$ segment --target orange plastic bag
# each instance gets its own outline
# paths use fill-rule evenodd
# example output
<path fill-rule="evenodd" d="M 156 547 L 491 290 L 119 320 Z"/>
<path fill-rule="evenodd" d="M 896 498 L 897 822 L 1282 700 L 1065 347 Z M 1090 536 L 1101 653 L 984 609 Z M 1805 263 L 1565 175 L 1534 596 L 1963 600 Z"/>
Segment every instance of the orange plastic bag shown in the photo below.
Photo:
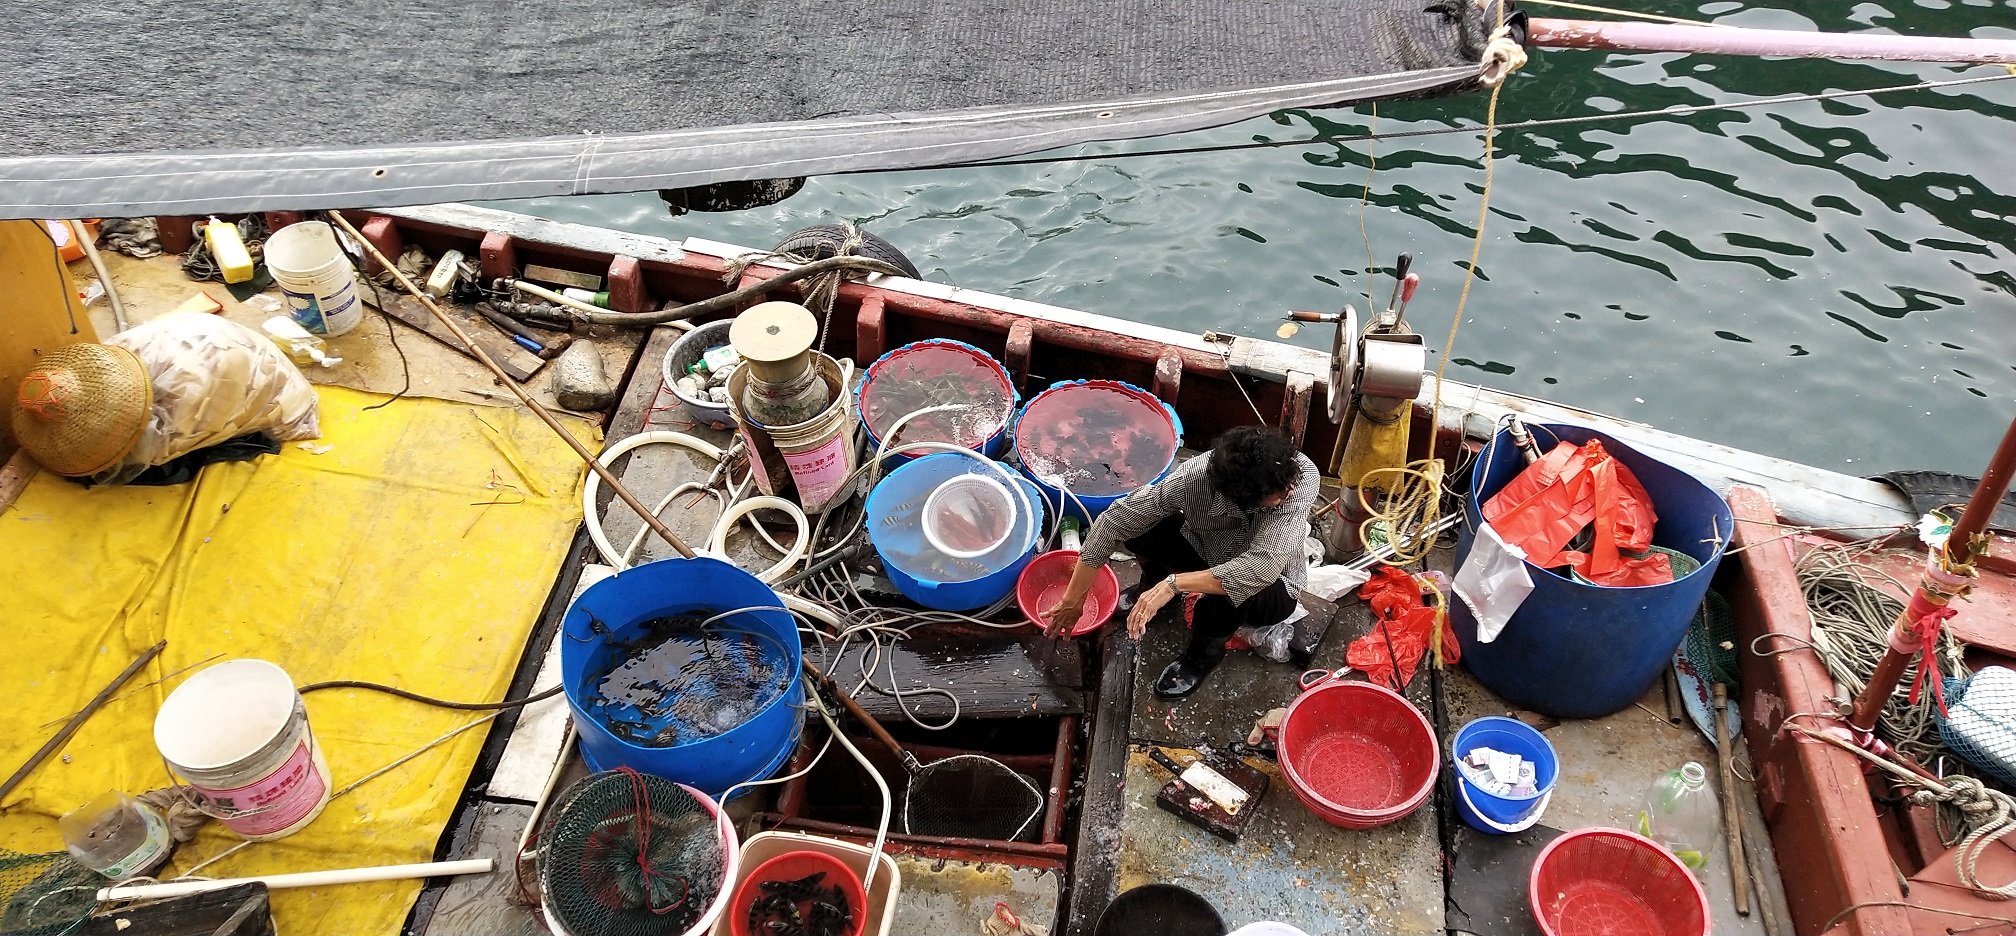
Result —
<path fill-rule="evenodd" d="M 1512 480 L 1483 506 L 1483 515 L 1505 542 L 1522 550 L 1535 564 L 1547 569 L 1570 565 L 1598 584 L 1653 584 L 1639 579 L 1656 578 L 1658 563 L 1651 557 L 1637 560 L 1621 553 L 1642 553 L 1649 547 L 1656 518 L 1649 496 L 1629 469 L 1607 453 L 1599 441 L 1593 440 L 1579 447 L 1564 441 Z M 1582 528 L 1594 525 L 1591 554 L 1563 550 Z M 1662 581 L 1671 581 L 1670 563 Z"/>
<path fill-rule="evenodd" d="M 1455 636 L 1441 608 L 1426 607 L 1421 600 L 1421 588 L 1412 575 L 1394 566 L 1379 566 L 1357 595 L 1368 602 L 1379 621 L 1370 633 L 1347 646 L 1346 663 L 1353 668 L 1365 673 L 1370 681 L 1400 690 L 1411 682 L 1422 656 L 1429 651 L 1434 628 L 1441 627 L 1440 649 L 1445 662 L 1457 662 L 1460 653 Z"/>

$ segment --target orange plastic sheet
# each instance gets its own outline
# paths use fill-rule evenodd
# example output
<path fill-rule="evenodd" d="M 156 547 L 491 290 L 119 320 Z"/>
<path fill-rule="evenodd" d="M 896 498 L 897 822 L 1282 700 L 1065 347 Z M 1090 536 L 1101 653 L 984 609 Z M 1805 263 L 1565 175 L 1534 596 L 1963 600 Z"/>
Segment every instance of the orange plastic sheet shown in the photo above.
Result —
<path fill-rule="evenodd" d="M 1375 569 L 1370 579 L 1359 589 L 1358 596 L 1368 602 L 1379 622 L 1371 632 L 1348 645 L 1345 660 L 1351 667 L 1365 673 L 1370 681 L 1399 690 L 1411 682 L 1421 658 L 1431 649 L 1431 639 L 1439 625 L 1441 663 L 1457 663 L 1460 653 L 1454 634 L 1440 608 L 1428 607 L 1421 601 L 1421 587 L 1412 575 L 1397 567 L 1383 564 Z"/>
<path fill-rule="evenodd" d="M 1673 581 L 1670 558 L 1662 553 L 1647 553 L 1657 518 L 1650 498 L 1631 470 L 1609 454 L 1597 440 L 1578 446 L 1564 441 L 1512 480 L 1483 506 L 1484 518 L 1507 544 L 1519 548 L 1535 564 L 1545 568 L 1571 567 L 1589 581 L 1606 586 L 1639 586 Z M 1565 548 L 1584 527 L 1593 527 L 1592 545 L 1588 554 Z"/>

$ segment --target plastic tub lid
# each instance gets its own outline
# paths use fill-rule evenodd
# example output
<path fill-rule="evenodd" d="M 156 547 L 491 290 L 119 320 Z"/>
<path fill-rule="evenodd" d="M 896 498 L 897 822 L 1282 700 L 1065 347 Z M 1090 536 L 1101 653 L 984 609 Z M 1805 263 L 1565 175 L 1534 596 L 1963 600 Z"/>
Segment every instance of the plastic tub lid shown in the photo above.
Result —
<path fill-rule="evenodd" d="M 970 473 L 956 476 L 940 484 L 928 497 L 922 511 L 922 531 L 932 547 L 946 555 L 964 559 L 972 559 L 991 553 L 1005 541 L 1015 529 L 1018 517 L 1017 498 L 1000 481 L 982 474 Z"/>

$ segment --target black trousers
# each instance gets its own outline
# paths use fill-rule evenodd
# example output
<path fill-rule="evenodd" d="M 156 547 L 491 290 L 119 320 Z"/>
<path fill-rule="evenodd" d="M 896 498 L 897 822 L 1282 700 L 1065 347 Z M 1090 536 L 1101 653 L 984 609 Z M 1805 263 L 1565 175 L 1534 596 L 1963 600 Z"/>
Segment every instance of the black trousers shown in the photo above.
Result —
<path fill-rule="evenodd" d="M 1225 640 L 1241 627 L 1267 627 L 1286 619 L 1294 611 L 1295 603 L 1284 583 L 1278 579 L 1237 606 L 1225 595 L 1203 594 L 1195 608 L 1191 652 L 1215 653 L 1221 651 Z M 1147 533 L 1126 543 L 1127 547 L 1141 562 L 1143 590 L 1170 573 L 1199 571 L 1210 568 L 1183 535 L 1180 515 L 1165 519 Z"/>

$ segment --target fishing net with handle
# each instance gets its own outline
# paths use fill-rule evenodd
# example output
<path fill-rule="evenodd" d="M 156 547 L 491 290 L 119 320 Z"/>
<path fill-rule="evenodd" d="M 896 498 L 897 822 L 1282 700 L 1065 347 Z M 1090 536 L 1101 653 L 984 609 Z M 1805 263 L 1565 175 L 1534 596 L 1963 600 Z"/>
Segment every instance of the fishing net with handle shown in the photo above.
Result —
<path fill-rule="evenodd" d="M 584 777 L 562 793 L 537 838 L 535 853 L 540 903 L 554 932 L 566 936 L 663 936 L 690 932 L 719 903 L 731 871 L 732 831 L 703 795 L 680 784 L 621 768 Z"/>

